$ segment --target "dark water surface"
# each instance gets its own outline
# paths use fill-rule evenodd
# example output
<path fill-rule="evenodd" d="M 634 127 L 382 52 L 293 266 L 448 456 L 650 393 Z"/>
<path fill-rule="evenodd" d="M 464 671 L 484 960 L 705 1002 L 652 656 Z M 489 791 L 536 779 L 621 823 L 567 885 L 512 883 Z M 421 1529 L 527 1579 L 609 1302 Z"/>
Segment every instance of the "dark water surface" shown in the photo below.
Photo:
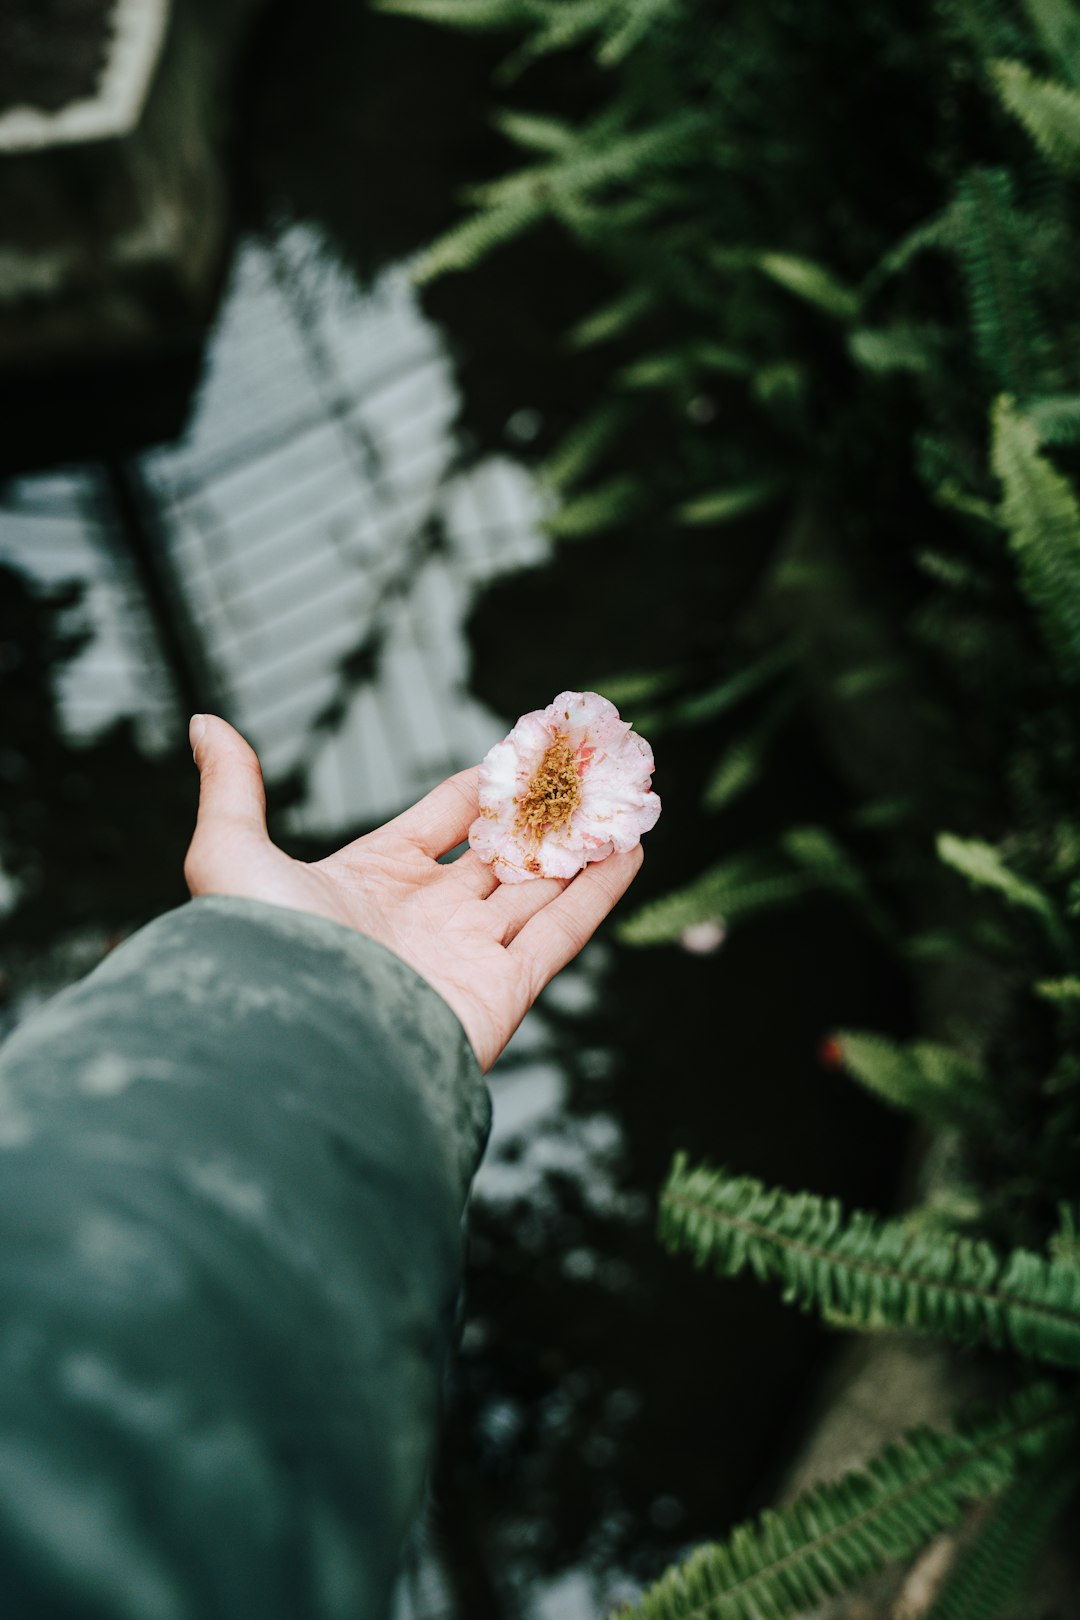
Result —
<path fill-rule="evenodd" d="M 560 335 L 604 296 L 603 276 L 552 233 L 517 246 L 479 271 L 416 295 L 402 266 L 453 215 L 455 193 L 505 160 L 488 124 L 490 47 L 370 13 L 351 0 L 268 11 L 247 62 L 233 156 L 240 215 L 232 269 L 206 353 L 143 372 L 134 409 L 132 377 L 100 381 L 93 415 L 60 420 L 75 392 L 58 387 L 57 453 L 93 455 L 10 480 L 0 493 L 0 635 L 6 650 L 2 860 L 8 912 L 0 937 L 10 1018 L 92 962 L 119 934 L 183 896 L 178 873 L 196 796 L 182 728 L 189 707 L 220 707 L 258 743 L 271 782 L 277 836 L 295 851 L 316 853 L 390 813 L 445 772 L 475 759 L 520 711 L 668 658 L 695 677 L 722 669 L 732 605 L 768 550 L 769 533 L 700 534 L 673 548 L 637 532 L 553 546 L 542 533 L 544 500 L 530 469 L 589 397 L 599 361 L 569 354 Z M 655 1192 L 677 1147 L 767 1179 L 887 1207 L 899 1143 L 892 1121 L 818 1060 L 819 1041 L 835 1025 L 903 1027 L 903 990 L 866 926 L 831 899 L 740 928 L 715 954 L 628 950 L 603 936 L 552 989 L 492 1075 L 497 1127 L 472 1210 L 465 1336 L 453 1373 L 428 1526 L 401 1595 L 401 1616 L 591 1620 L 695 1541 L 714 1534 L 764 1498 L 800 1428 L 828 1341 L 753 1283 L 721 1284 L 664 1255 L 654 1240 Z M 653 735 L 665 815 L 650 838 L 638 898 L 662 893 L 729 849 L 834 807 L 841 795 L 809 737 L 791 736 L 783 769 L 719 821 L 697 808 L 719 731 Z M 176 440 L 134 448 L 131 423 L 169 418 L 185 422 Z M 571 64 L 554 88 L 571 113 L 589 75 Z M 182 379 L 198 369 L 200 385 L 189 407 Z M 527 88 L 541 106 L 551 83 Z"/>

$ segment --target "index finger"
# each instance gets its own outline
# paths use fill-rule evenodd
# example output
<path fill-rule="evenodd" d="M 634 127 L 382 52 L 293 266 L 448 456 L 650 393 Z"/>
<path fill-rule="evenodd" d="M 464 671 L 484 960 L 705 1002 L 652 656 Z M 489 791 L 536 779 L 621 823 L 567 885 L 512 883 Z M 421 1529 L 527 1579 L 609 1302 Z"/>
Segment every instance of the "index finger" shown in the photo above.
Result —
<path fill-rule="evenodd" d="M 476 765 L 449 777 L 411 807 L 386 824 L 383 830 L 396 833 L 436 859 L 465 839 L 471 824 L 479 813 L 478 790 L 480 767 Z"/>
<path fill-rule="evenodd" d="M 534 996 L 579 952 L 626 891 L 642 864 L 643 852 L 640 844 L 628 852 L 615 854 L 587 867 L 559 894 L 522 927 L 507 949 L 509 955 L 517 960 L 525 970 Z"/>

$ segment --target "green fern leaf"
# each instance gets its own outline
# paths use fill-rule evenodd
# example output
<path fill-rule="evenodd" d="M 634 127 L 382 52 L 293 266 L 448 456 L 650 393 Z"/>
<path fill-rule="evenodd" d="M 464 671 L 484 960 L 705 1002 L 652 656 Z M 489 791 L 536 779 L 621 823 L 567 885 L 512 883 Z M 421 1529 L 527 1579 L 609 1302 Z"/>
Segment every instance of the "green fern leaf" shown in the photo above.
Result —
<path fill-rule="evenodd" d="M 812 875 L 799 871 L 777 857 L 761 854 L 739 854 L 705 872 L 691 884 L 638 910 L 618 927 L 618 935 L 626 944 L 649 945 L 677 940 L 686 928 L 705 921 L 724 920 L 727 924 L 742 920 L 756 912 L 797 901 L 819 886 Z"/>
<path fill-rule="evenodd" d="M 977 886 L 991 889 L 1001 894 L 1008 903 L 1033 911 L 1046 920 L 1056 916 L 1050 900 L 1038 887 L 1019 876 L 1007 867 L 994 847 L 979 840 L 965 840 L 949 833 L 941 833 L 937 841 L 937 852 L 941 860 Z"/>
<path fill-rule="evenodd" d="M 683 503 L 676 513 L 683 524 L 694 525 L 717 524 L 735 520 L 775 500 L 786 487 L 784 479 L 769 478 L 749 482 L 710 492 Z"/>
<path fill-rule="evenodd" d="M 815 1487 L 780 1511 L 768 1510 L 755 1521 L 737 1527 L 726 1542 L 698 1549 L 683 1565 L 672 1568 L 632 1607 L 622 1611 L 620 1620 L 787 1620 L 855 1587 L 890 1561 L 912 1554 L 959 1518 L 966 1504 L 991 1498 L 1006 1489 L 1029 1458 L 1037 1458 L 1069 1431 L 1073 1417 L 1050 1386 L 1038 1385 L 1026 1390 L 997 1412 L 980 1414 L 947 1433 L 918 1428 L 887 1448 L 865 1467 Z"/>
<path fill-rule="evenodd" d="M 467 269 L 478 263 L 490 253 L 530 228 L 548 211 L 547 199 L 526 197 L 473 215 L 448 231 L 425 250 L 411 268 L 411 278 L 419 286 L 447 273 Z"/>
<path fill-rule="evenodd" d="M 938 835 L 936 848 L 939 858 L 976 886 L 996 891 L 1007 903 L 1029 911 L 1039 917 L 1051 942 L 1060 954 L 1069 954 L 1068 934 L 1051 900 L 1041 889 L 1021 877 L 1004 864 L 996 848 L 978 840 L 965 840 L 948 833 Z"/>
<path fill-rule="evenodd" d="M 412 271 L 414 281 L 424 283 L 444 273 L 470 268 L 492 251 L 552 214 L 573 226 L 576 210 L 591 192 L 680 159 L 707 130 L 704 114 L 682 113 L 640 132 L 616 134 L 611 118 L 600 118 L 587 130 L 574 132 L 574 139 L 554 162 L 536 164 L 475 189 L 469 194 L 479 210 L 436 240 L 420 257 Z M 640 200 L 630 205 L 640 211 Z M 605 216 L 610 225 L 610 208 Z"/>
<path fill-rule="evenodd" d="M 703 808 L 711 812 L 718 812 L 753 786 L 760 777 L 771 745 L 777 732 L 792 711 L 793 699 L 791 693 L 783 693 L 779 699 L 770 704 L 761 720 L 748 732 L 729 747 L 711 773 L 702 800 Z"/>
<path fill-rule="evenodd" d="M 734 376 L 744 376 L 751 372 L 753 363 L 747 355 L 716 344 L 702 343 L 691 347 L 664 351 L 644 356 L 625 367 L 618 373 L 618 382 L 625 388 L 641 389 L 688 383 L 696 371 L 712 371 Z"/>
<path fill-rule="evenodd" d="M 823 266 L 807 259 L 783 253 L 772 252 L 761 255 L 757 262 L 760 270 L 791 293 L 811 303 L 828 314 L 840 320 L 853 319 L 858 312 L 860 302 L 858 294 L 844 284 Z"/>
<path fill-rule="evenodd" d="M 549 154 L 563 153 L 572 146 L 576 136 L 575 130 L 565 122 L 541 115 L 504 109 L 493 116 L 492 123 L 506 138 L 524 149 Z"/>
<path fill-rule="evenodd" d="M 1080 441 L 1080 394 L 1056 396 L 1032 402 L 1025 413 L 1027 419 L 1035 429 L 1039 442 L 1043 444 L 1074 444 Z"/>
<path fill-rule="evenodd" d="M 852 858 L 842 844 L 825 828 L 814 825 L 800 825 L 788 829 L 781 838 L 781 846 L 797 867 L 814 876 L 820 887 L 844 895 L 860 909 L 871 925 L 887 935 L 890 931 L 889 921 L 874 898 L 861 866 Z"/>
<path fill-rule="evenodd" d="M 1061 74 L 1075 84 L 1080 84 L 1080 14 L 1070 0 L 1024 0 L 1025 8 L 1045 50 Z"/>
<path fill-rule="evenodd" d="M 885 1102 L 935 1123 L 992 1128 L 1001 1114 L 981 1066 L 946 1046 L 927 1042 L 900 1044 L 873 1032 L 837 1031 L 833 1037 L 843 1070 Z"/>
<path fill-rule="evenodd" d="M 633 671 L 605 678 L 597 682 L 596 689 L 621 709 L 656 699 L 662 696 L 683 678 L 683 672 L 679 669 L 655 669 Z"/>
<path fill-rule="evenodd" d="M 470 31 L 484 31 L 515 28 L 528 18 L 529 8 L 520 0 L 374 0 L 376 10 Z"/>
<path fill-rule="evenodd" d="M 628 0 L 625 19 L 607 35 L 597 52 L 597 60 L 602 66 L 611 67 L 619 63 L 648 38 L 649 33 L 661 18 L 670 19 L 675 6 L 673 0 Z"/>
<path fill-rule="evenodd" d="M 562 504 L 544 522 L 545 529 L 554 536 L 564 539 L 576 538 L 600 532 L 626 520 L 642 502 L 642 489 L 636 479 L 626 475 L 616 477 Z"/>
<path fill-rule="evenodd" d="M 690 1168 L 681 1154 L 675 1160 L 660 1200 L 660 1236 L 672 1252 L 689 1251 L 698 1266 L 710 1266 L 727 1278 L 751 1269 L 759 1280 L 779 1283 L 785 1301 L 865 1329 L 888 1327 L 938 1335 L 964 1344 L 984 1343 L 1062 1366 L 1080 1367 L 1080 1269 L 1019 1249 L 1002 1256 L 986 1242 L 913 1230 L 905 1220 L 882 1221 L 863 1211 L 846 1218 L 838 1202 L 806 1194 L 795 1195 L 703 1166 Z"/>
<path fill-rule="evenodd" d="M 1075 1465 L 1055 1457 L 1025 1468 L 1001 1496 L 971 1546 L 967 1548 L 927 1615 L 925 1620 L 1001 1620 L 1021 1594 L 1029 1573 L 1078 1487 L 1078 1475 Z"/>
<path fill-rule="evenodd" d="M 1080 166 L 1080 92 L 1064 85 L 1037 77 L 1019 62 L 997 62 L 991 71 L 1002 103 L 1022 124 L 1047 161 L 1069 172 L 1075 172 Z"/>
<path fill-rule="evenodd" d="M 473 200 L 485 205 L 502 204 L 524 197 L 545 199 L 550 207 L 560 196 L 567 200 L 629 178 L 638 181 L 646 171 L 682 159 L 707 132 L 707 124 L 701 113 L 679 113 L 647 129 L 616 134 L 607 119 L 575 133 L 574 142 L 555 162 L 528 167 L 473 190 Z"/>
<path fill-rule="evenodd" d="M 764 764 L 765 744 L 762 738 L 755 733 L 731 745 L 710 774 L 702 800 L 703 807 L 712 812 L 718 812 L 751 788 L 760 778 Z"/>
<path fill-rule="evenodd" d="M 1037 359 L 1039 351 L 1039 333 L 1036 321 L 1030 259 L 1025 238 L 1025 226 L 1016 213 L 1011 177 L 1003 170 L 972 169 L 960 190 L 958 252 L 966 283 L 971 322 L 977 350 L 989 373 L 1005 388 L 1024 400 L 1037 392 Z"/>
<path fill-rule="evenodd" d="M 946 208 L 911 230 L 884 255 L 865 280 L 860 292 L 860 303 L 866 304 L 886 281 L 906 270 L 923 253 L 932 251 L 947 252 L 955 251 L 962 234 L 963 206 L 955 199 Z"/>
<path fill-rule="evenodd" d="M 676 699 L 641 718 L 641 729 L 647 733 L 691 729 L 708 722 L 727 712 L 790 668 L 797 656 L 797 644 L 790 638 L 751 663 L 740 668 L 717 684 Z"/>
<path fill-rule="evenodd" d="M 505 79 L 514 77 L 532 62 L 546 55 L 573 47 L 594 35 L 605 33 L 622 18 L 623 0 L 565 0 L 556 7 L 541 0 L 529 8 L 535 26 L 529 36 L 505 65 L 500 76 Z"/>
<path fill-rule="evenodd" d="M 1002 514 L 1018 566 L 1022 588 L 1040 622 L 1043 636 L 1060 675 L 1069 682 L 1080 682 L 1080 505 L 1070 484 L 1040 452 L 1036 428 L 1019 413 L 1007 395 L 996 403 L 993 421 L 992 466 L 1003 487 Z"/>
<path fill-rule="evenodd" d="M 882 329 L 860 328 L 852 331 L 848 339 L 848 350 L 853 360 L 865 370 L 881 375 L 900 373 L 925 374 L 932 369 L 935 357 L 931 330 L 908 325 L 899 325 Z"/>
<path fill-rule="evenodd" d="M 656 295 L 651 288 L 640 287 L 632 289 L 594 312 L 571 329 L 567 340 L 571 347 L 581 349 L 591 347 L 621 336 L 639 322 L 656 304 Z"/>
<path fill-rule="evenodd" d="M 1041 981 L 1035 985 L 1036 993 L 1044 999 L 1055 1003 L 1080 1001 L 1080 978 L 1072 976 L 1057 979 Z"/>
<path fill-rule="evenodd" d="M 617 402 L 613 404 L 603 404 L 594 412 L 576 425 L 540 468 L 538 474 L 540 481 L 557 490 L 569 489 L 589 472 L 623 433 L 629 419 L 628 408 Z"/>

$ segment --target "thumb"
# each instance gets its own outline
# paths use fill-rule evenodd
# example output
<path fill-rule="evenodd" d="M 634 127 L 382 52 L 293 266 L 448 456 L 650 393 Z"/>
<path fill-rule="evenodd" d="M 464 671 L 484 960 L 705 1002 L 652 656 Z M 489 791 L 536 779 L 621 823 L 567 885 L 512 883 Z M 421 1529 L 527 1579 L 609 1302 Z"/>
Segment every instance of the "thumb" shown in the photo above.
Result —
<path fill-rule="evenodd" d="M 200 789 L 197 823 L 185 864 L 185 876 L 193 893 L 222 880 L 222 867 L 231 865 L 245 844 L 268 842 L 265 814 L 265 796 L 261 769 L 255 752 L 233 727 L 219 717 L 195 714 L 190 722 L 189 735 L 200 777 Z"/>

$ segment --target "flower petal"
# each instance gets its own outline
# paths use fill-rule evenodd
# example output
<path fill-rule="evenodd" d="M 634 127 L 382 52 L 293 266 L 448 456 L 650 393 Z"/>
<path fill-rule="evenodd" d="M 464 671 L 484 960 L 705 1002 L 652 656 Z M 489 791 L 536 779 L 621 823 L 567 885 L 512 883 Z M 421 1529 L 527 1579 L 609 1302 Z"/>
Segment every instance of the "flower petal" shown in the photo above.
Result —
<path fill-rule="evenodd" d="M 660 799 L 652 792 L 653 750 L 619 715 L 615 706 L 598 693 L 565 691 L 546 708 L 525 714 L 503 741 L 495 745 L 482 762 L 479 790 L 481 813 L 470 830 L 470 843 L 503 882 L 519 882 L 541 876 L 571 877 L 589 862 L 602 859 L 613 852 L 632 849 L 660 816 Z"/>

